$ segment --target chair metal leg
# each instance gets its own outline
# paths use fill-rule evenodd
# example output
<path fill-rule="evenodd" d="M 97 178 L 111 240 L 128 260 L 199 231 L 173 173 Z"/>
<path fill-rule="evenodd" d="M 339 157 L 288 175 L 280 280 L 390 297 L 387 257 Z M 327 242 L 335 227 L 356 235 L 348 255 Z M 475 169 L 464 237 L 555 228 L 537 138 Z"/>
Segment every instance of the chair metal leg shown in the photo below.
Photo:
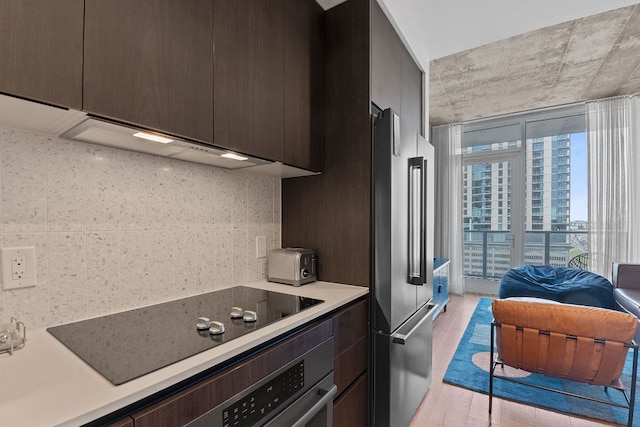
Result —
<path fill-rule="evenodd" d="M 629 408 L 628 423 L 628 427 L 633 427 L 633 420 L 635 404 L 636 385 L 637 375 L 638 351 L 638 347 L 634 345 L 633 352 L 633 362 L 632 375 L 630 397 Z"/>
<path fill-rule="evenodd" d="M 492 321 L 491 328 L 491 333 L 490 356 L 490 365 L 489 374 L 490 378 L 489 385 L 489 404 L 488 411 L 490 415 L 492 412 L 493 384 L 493 375 L 495 367 L 494 358 L 494 342 L 495 326 Z"/>

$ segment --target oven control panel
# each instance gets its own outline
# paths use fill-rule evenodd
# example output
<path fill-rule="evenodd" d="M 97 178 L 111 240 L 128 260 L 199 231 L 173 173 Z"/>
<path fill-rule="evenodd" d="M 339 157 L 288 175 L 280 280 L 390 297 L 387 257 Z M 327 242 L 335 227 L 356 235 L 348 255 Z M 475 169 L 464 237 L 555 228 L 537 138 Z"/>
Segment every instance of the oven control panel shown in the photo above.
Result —
<path fill-rule="evenodd" d="M 260 380 L 221 403 L 185 425 L 185 427 L 231 427 L 262 426 L 271 422 L 275 426 L 292 425 L 291 420 L 299 420 L 320 399 L 327 395 L 333 384 L 333 337 L 331 337 L 267 374 Z"/>
<path fill-rule="evenodd" d="M 222 410 L 222 423 L 223 427 L 238 427 L 253 426 L 260 420 L 266 417 L 282 403 L 291 397 L 297 392 L 304 387 L 304 359 L 275 378 L 231 405 Z"/>

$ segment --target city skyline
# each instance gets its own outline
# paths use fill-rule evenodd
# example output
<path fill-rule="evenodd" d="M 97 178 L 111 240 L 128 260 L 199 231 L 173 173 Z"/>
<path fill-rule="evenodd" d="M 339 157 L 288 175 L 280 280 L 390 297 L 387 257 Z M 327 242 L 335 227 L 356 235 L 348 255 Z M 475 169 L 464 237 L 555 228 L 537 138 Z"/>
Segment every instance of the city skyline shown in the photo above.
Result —
<path fill-rule="evenodd" d="M 534 264 L 549 264 L 563 267 L 577 250 L 586 251 L 584 228 L 583 224 L 571 225 L 588 219 L 588 170 L 585 132 L 528 137 L 523 150 L 525 158 L 523 171 L 514 173 L 524 173 L 524 211 L 525 215 L 524 262 Z M 505 160 L 488 161 L 485 155 L 476 162 L 472 160 L 465 164 L 463 175 L 463 202 L 465 238 L 465 274 L 477 277 L 500 277 L 512 264 L 509 239 L 511 223 L 512 162 Z M 521 141 L 512 140 L 473 147 L 467 151 L 469 155 L 518 147 Z"/>

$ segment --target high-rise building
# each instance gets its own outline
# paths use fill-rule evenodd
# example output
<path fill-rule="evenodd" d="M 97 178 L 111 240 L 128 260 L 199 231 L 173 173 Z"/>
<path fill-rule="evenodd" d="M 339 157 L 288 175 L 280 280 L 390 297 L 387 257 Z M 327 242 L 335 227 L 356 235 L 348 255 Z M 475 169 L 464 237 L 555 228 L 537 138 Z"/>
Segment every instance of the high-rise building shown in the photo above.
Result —
<path fill-rule="evenodd" d="M 570 231 L 570 153 L 571 135 L 566 134 L 527 139 L 525 152 L 525 263 L 567 266 L 571 247 L 566 234 L 556 232 Z M 465 236 L 465 275 L 499 279 L 511 266 L 511 199 L 512 171 L 508 161 L 467 164 L 463 170 L 463 212 Z M 499 150 L 517 145 L 516 141 L 467 148 L 466 154 L 479 150 Z"/>
<path fill-rule="evenodd" d="M 569 231 L 570 219 L 570 135 L 565 134 L 527 140 L 526 149 L 526 189 L 527 199 L 525 224 L 527 230 Z"/>

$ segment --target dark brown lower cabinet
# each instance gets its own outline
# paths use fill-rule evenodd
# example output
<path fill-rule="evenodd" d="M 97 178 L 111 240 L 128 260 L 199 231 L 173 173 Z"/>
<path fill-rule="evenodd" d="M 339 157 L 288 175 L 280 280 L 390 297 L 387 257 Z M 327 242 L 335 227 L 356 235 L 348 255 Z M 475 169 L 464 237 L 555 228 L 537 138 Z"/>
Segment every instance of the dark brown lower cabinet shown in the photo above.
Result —
<path fill-rule="evenodd" d="M 346 390 L 361 374 L 367 370 L 368 366 L 368 355 L 369 345 L 367 337 L 364 337 L 340 355 L 334 359 L 334 383 L 338 386 L 337 397 Z"/>
<path fill-rule="evenodd" d="M 128 417 L 121 420 L 112 423 L 107 426 L 108 427 L 134 427 L 134 423 L 132 418 Z"/>
<path fill-rule="evenodd" d="M 132 415 L 136 427 L 175 427 L 182 426 L 251 386 L 284 365 L 331 337 L 332 333 L 332 320 L 328 319 L 250 358 L 192 386 L 147 408 Z"/>
<path fill-rule="evenodd" d="M 334 402 L 334 427 L 365 427 L 369 425 L 369 402 L 368 374 L 366 373 L 359 377 L 351 387 Z"/>
<path fill-rule="evenodd" d="M 368 309 L 367 300 L 362 300 L 347 307 L 338 312 L 333 316 L 334 350 L 334 381 L 338 388 L 336 399 L 368 368 L 368 353 L 369 349 L 368 332 Z"/>
<path fill-rule="evenodd" d="M 334 405 L 334 426 L 368 426 L 369 396 L 368 377 L 367 373 L 369 362 L 369 321 L 368 299 L 363 299 L 337 312 L 333 317 L 334 349 L 334 382 L 338 388 Z"/>

